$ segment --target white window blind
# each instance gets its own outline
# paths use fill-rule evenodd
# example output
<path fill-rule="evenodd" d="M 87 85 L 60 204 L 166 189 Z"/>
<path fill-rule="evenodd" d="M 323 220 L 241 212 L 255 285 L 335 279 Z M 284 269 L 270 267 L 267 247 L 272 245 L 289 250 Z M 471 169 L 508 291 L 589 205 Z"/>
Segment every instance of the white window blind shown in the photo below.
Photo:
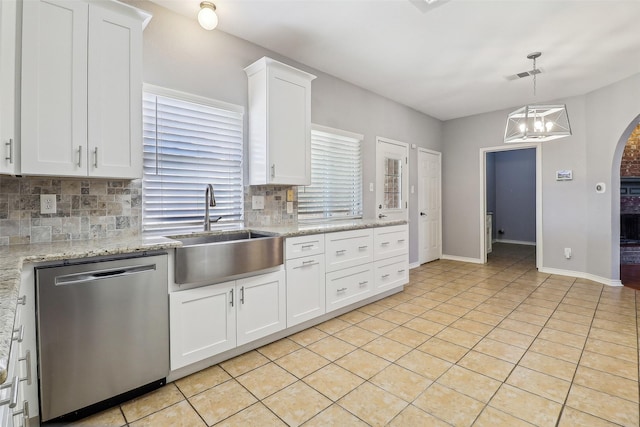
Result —
<path fill-rule="evenodd" d="M 201 230 L 205 211 L 205 190 L 208 183 L 214 186 L 216 206 L 209 209 L 212 220 L 221 217 L 218 225 L 243 220 L 243 108 L 169 90 L 145 85 L 143 97 L 143 138 L 144 144 L 143 179 L 143 230 L 149 232 L 161 232 L 167 234 Z"/>
<path fill-rule="evenodd" d="M 311 135 L 311 185 L 298 187 L 298 216 L 299 220 L 362 218 L 362 144 L 363 136 L 345 131 L 313 125 Z"/>

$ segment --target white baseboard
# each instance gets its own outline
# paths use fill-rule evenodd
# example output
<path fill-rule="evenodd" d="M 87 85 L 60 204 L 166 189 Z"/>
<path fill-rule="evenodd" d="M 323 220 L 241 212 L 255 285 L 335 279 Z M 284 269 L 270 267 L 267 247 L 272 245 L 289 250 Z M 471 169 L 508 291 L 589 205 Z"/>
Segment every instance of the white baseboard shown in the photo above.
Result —
<path fill-rule="evenodd" d="M 419 267 L 420 265 L 420 263 L 418 262 L 413 263 L 409 264 L 409 269 L 413 269 Z"/>
<path fill-rule="evenodd" d="M 594 281 L 608 286 L 618 287 L 623 286 L 621 280 L 611 279 L 606 278 L 588 273 L 576 271 L 567 270 L 543 267 L 538 270 L 543 273 L 574 277 L 581 278 Z"/>
<path fill-rule="evenodd" d="M 501 239 L 497 239 L 492 241 L 492 243 L 504 243 L 513 244 L 526 245 L 535 246 L 536 242 L 523 241 L 513 240 Z"/>
<path fill-rule="evenodd" d="M 458 261 L 471 263 L 478 264 L 484 264 L 484 263 L 481 259 L 477 258 L 462 257 L 453 255 L 449 255 L 443 254 L 441 258 L 441 259 L 446 260 Z"/>

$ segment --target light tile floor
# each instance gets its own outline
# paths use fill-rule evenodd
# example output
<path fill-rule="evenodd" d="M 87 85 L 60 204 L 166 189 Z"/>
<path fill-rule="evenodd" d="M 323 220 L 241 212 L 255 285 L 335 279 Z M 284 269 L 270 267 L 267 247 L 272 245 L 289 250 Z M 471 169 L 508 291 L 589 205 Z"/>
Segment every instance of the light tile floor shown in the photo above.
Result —
<path fill-rule="evenodd" d="M 329 426 L 557 426 L 639 426 L 638 350 L 640 301 L 632 289 L 606 286 L 586 280 L 538 273 L 535 268 L 533 247 L 497 244 L 487 266 L 448 261 L 436 261 L 412 270 L 405 291 L 170 384 L 154 392 L 77 423 L 88 426 Z"/>

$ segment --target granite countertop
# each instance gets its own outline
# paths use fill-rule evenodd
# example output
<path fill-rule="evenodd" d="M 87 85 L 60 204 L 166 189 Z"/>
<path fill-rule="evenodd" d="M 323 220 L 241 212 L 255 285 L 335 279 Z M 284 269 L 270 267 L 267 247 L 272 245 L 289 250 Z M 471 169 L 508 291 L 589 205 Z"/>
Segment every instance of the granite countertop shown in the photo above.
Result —
<path fill-rule="evenodd" d="M 83 241 L 71 241 L 41 244 L 17 245 L 0 247 L 0 385 L 6 381 L 8 360 L 21 276 L 22 268 L 25 263 L 46 262 L 100 256 L 104 256 L 174 248 L 182 245 L 179 241 L 163 237 L 136 236 L 127 238 L 102 239 Z M 406 220 L 386 221 L 363 219 L 313 223 L 288 226 L 249 227 L 248 230 L 286 237 L 293 237 L 312 234 L 352 230 L 406 224 Z M 191 234 L 191 236 L 207 234 L 219 234 L 238 231 L 238 227 L 234 229 Z"/>

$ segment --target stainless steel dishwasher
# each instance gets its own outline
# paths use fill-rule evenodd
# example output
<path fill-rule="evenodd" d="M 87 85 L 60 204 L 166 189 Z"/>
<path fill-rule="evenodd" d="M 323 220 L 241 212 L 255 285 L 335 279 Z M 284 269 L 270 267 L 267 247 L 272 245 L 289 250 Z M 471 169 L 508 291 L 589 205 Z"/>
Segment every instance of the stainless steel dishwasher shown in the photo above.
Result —
<path fill-rule="evenodd" d="M 38 357 L 41 421 L 58 420 L 70 420 L 86 415 L 165 384 L 169 369 L 168 277 L 166 252 L 122 258 L 100 258 L 89 261 L 36 268 Z"/>

